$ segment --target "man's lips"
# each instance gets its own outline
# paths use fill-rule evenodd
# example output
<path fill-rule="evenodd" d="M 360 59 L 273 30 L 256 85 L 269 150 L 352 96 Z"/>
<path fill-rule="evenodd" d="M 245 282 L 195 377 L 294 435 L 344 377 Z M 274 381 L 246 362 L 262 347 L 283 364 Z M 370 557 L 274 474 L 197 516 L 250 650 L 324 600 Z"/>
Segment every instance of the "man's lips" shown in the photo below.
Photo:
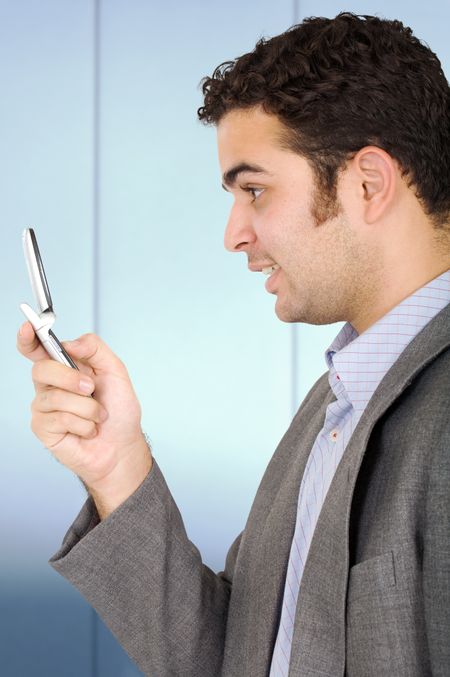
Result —
<path fill-rule="evenodd" d="M 271 266 L 278 265 L 273 261 L 271 262 L 249 263 L 248 266 L 249 270 L 253 272 L 263 272 L 261 271 L 265 268 L 273 267 Z"/>
<path fill-rule="evenodd" d="M 273 261 L 262 261 L 260 262 L 254 262 L 248 263 L 248 269 L 253 272 L 263 272 L 264 269 L 268 269 L 277 266 L 276 270 L 272 273 L 269 276 L 265 283 L 265 289 L 271 293 L 275 293 L 277 281 L 280 276 L 281 269 L 278 264 Z"/>
<path fill-rule="evenodd" d="M 273 272 L 268 278 L 265 283 L 265 287 L 267 291 L 271 293 L 275 293 L 275 291 L 277 288 L 277 282 L 282 270 L 283 269 L 279 268 Z"/>

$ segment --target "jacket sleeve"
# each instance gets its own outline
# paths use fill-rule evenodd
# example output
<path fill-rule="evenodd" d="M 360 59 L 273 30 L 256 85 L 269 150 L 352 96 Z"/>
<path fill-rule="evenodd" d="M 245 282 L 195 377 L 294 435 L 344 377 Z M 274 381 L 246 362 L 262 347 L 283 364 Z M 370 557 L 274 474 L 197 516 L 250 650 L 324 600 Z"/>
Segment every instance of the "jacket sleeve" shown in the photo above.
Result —
<path fill-rule="evenodd" d="M 430 470 L 426 507 L 424 536 L 423 571 L 424 609 L 432 677 L 447 677 L 450 673 L 450 432 L 446 432 L 435 454 Z"/>
<path fill-rule="evenodd" d="M 93 500 L 89 497 L 64 538 L 61 548 L 50 560 L 50 565 L 72 584 L 95 609 L 142 672 L 150 677 L 214 677 L 219 676 L 223 659 L 227 618 L 234 569 L 241 536 L 237 537 L 227 555 L 225 570 L 217 574 L 203 564 L 199 551 L 187 537 L 181 515 L 155 459 L 152 468 L 140 487 L 121 505 L 104 520 L 100 522 Z"/>

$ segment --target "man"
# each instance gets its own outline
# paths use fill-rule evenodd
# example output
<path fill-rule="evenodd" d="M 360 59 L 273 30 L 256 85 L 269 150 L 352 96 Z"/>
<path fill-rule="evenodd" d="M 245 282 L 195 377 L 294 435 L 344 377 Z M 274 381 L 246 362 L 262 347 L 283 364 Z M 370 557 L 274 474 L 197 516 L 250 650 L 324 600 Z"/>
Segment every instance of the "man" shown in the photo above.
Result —
<path fill-rule="evenodd" d="M 250 270 L 270 272 L 265 288 L 276 296 L 276 312 L 281 321 L 320 324 L 348 321 L 326 353 L 328 369 L 310 390 L 267 467 L 245 527 L 228 552 L 225 569 L 217 575 L 202 563 L 199 552 L 186 536 L 181 516 L 140 429 L 140 409 L 124 365 L 99 338 L 91 333 L 66 346 L 88 383 L 83 391 L 79 373 L 49 359 L 26 323 L 17 348 L 35 363 L 32 429 L 48 448 L 80 477 L 91 494 L 51 562 L 92 604 L 145 674 L 155 676 L 291 677 L 450 676 L 450 91 L 437 57 L 400 23 L 343 13 L 333 19 L 313 18 L 268 41 L 260 40 L 253 52 L 223 65 L 203 81 L 204 105 L 199 111 L 200 120 L 217 125 L 219 157 L 224 187 L 234 198 L 224 242 L 229 251 L 246 253 Z"/>

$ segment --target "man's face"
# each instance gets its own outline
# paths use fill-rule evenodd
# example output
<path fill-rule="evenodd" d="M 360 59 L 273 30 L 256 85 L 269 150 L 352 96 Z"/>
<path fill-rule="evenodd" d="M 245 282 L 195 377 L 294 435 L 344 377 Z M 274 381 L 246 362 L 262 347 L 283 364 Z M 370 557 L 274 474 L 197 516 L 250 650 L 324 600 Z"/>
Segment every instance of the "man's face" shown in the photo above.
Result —
<path fill-rule="evenodd" d="M 266 280 L 267 291 L 277 296 L 275 310 L 278 317 L 285 322 L 306 322 L 312 324 L 326 324 L 348 319 L 352 316 L 352 304 L 357 303 L 355 296 L 367 261 L 364 250 L 350 224 L 347 211 L 353 214 L 351 194 L 339 179 L 337 201 L 331 204 L 317 188 L 313 172 L 307 161 L 296 153 L 282 148 L 277 137 L 284 128 L 276 116 L 267 114 L 258 107 L 241 111 L 231 111 L 224 116 L 217 126 L 219 159 L 225 188 L 233 194 L 234 200 L 225 233 L 225 247 L 232 252 L 246 252 L 250 269 L 257 270 L 276 264 L 281 267 Z"/>

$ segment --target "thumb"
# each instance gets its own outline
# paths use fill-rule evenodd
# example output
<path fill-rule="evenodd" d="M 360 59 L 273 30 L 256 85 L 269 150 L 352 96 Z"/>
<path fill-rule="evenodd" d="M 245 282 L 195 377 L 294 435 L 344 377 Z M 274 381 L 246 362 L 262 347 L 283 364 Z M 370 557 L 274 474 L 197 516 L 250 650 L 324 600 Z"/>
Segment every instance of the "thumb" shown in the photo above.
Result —
<path fill-rule="evenodd" d="M 76 359 L 86 362 L 90 366 L 97 372 L 126 371 L 125 365 L 109 347 L 106 343 L 101 340 L 95 333 L 89 333 L 84 335 L 73 341 L 64 341 L 63 344 Z"/>

